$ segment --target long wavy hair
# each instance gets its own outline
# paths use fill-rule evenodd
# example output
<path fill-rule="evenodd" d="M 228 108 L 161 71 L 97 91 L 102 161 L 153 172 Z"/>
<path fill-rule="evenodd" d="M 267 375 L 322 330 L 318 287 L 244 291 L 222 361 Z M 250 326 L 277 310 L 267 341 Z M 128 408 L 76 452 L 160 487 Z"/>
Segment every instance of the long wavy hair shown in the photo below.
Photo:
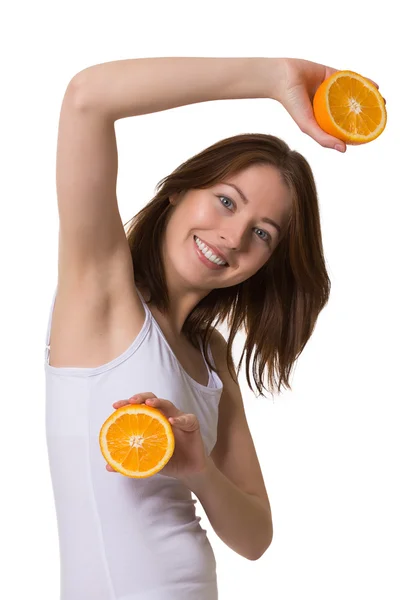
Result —
<path fill-rule="evenodd" d="M 215 371 L 206 352 L 213 329 L 221 322 L 227 322 L 229 331 L 227 343 L 227 363 L 229 371 L 235 382 L 246 352 L 246 380 L 253 392 L 249 374 L 250 358 L 255 349 L 252 371 L 258 393 L 262 395 L 264 369 L 268 368 L 268 382 L 272 396 L 275 389 L 280 393 L 281 385 L 290 390 L 289 378 L 293 365 L 303 350 L 313 331 L 319 314 L 328 301 L 331 283 L 326 268 L 324 259 L 316 184 L 309 164 L 303 156 L 290 148 L 284 141 L 274 136 L 257 133 L 239 135 L 221 140 L 186 161 L 156 185 L 156 194 L 148 204 L 133 217 L 126 233 L 131 251 L 135 281 L 149 289 L 151 302 L 164 314 L 169 308 L 169 299 L 162 257 L 162 247 L 167 220 L 173 207 L 168 200 L 171 195 L 184 193 L 192 189 L 206 189 L 254 164 L 274 165 L 291 192 L 292 204 L 290 216 L 278 245 L 262 268 L 244 282 L 226 288 L 214 289 L 195 306 L 184 323 L 182 332 L 198 350 L 200 339 L 208 367 Z M 246 341 L 236 372 L 232 354 L 232 345 L 237 332 L 244 328 Z"/>

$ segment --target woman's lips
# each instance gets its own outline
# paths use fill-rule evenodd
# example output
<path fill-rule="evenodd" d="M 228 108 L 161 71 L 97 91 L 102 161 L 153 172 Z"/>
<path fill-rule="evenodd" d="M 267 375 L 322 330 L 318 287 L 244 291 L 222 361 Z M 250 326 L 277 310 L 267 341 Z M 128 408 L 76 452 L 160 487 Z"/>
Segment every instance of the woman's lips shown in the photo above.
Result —
<path fill-rule="evenodd" d="M 195 240 L 193 237 L 193 241 L 196 253 L 201 262 L 210 269 L 215 270 L 220 270 L 225 268 L 229 265 L 219 265 L 212 262 L 208 260 L 197 245 Z"/>
<path fill-rule="evenodd" d="M 193 236 L 196 238 L 202 243 L 215 255 L 221 260 L 229 266 L 228 260 L 227 259 L 223 252 L 221 251 L 216 247 L 202 239 L 197 236 Z"/>

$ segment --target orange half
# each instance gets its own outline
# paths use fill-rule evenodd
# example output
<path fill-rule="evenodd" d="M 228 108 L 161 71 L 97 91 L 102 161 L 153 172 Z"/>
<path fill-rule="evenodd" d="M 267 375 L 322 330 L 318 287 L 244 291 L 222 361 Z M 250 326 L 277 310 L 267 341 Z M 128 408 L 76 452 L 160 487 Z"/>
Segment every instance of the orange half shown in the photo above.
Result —
<path fill-rule="evenodd" d="M 124 475 L 133 478 L 144 478 L 152 476 L 161 470 L 171 458 L 175 448 L 175 440 L 171 425 L 166 417 L 158 409 L 142 404 L 130 404 L 117 409 L 102 425 L 99 436 L 100 449 L 105 459 L 115 470 Z"/>
<path fill-rule="evenodd" d="M 385 130 L 387 115 L 384 99 L 376 87 L 366 78 L 353 71 L 345 70 L 336 72 L 322 83 L 316 91 L 313 101 L 313 107 L 315 118 L 319 126 L 326 132 L 351 145 L 357 145 L 369 142 L 377 138 Z"/>

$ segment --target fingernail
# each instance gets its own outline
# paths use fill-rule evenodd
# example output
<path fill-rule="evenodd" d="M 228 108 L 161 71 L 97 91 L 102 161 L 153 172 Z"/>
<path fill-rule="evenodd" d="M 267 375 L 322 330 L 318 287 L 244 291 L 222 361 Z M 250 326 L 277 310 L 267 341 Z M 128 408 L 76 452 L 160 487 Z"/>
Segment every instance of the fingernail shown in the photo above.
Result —
<path fill-rule="evenodd" d="M 342 146 L 338 144 L 336 146 L 335 144 L 335 149 L 340 152 L 344 153 L 345 152 L 345 148 Z"/>

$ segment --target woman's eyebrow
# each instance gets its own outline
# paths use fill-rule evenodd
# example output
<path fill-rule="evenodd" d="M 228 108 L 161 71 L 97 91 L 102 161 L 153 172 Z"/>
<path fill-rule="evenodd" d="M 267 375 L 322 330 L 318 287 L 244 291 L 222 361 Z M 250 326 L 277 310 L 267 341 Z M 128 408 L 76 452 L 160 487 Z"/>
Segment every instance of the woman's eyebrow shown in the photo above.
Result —
<path fill-rule="evenodd" d="M 241 198 L 244 204 L 248 204 L 250 202 L 249 201 L 241 189 L 236 185 L 235 184 L 224 181 L 225 182 L 221 182 L 234 188 L 237 192 Z M 274 226 L 277 230 L 280 236 L 281 234 L 281 227 L 274 221 L 268 217 L 264 217 L 260 219 L 262 220 L 261 221 L 268 223 Z"/>

